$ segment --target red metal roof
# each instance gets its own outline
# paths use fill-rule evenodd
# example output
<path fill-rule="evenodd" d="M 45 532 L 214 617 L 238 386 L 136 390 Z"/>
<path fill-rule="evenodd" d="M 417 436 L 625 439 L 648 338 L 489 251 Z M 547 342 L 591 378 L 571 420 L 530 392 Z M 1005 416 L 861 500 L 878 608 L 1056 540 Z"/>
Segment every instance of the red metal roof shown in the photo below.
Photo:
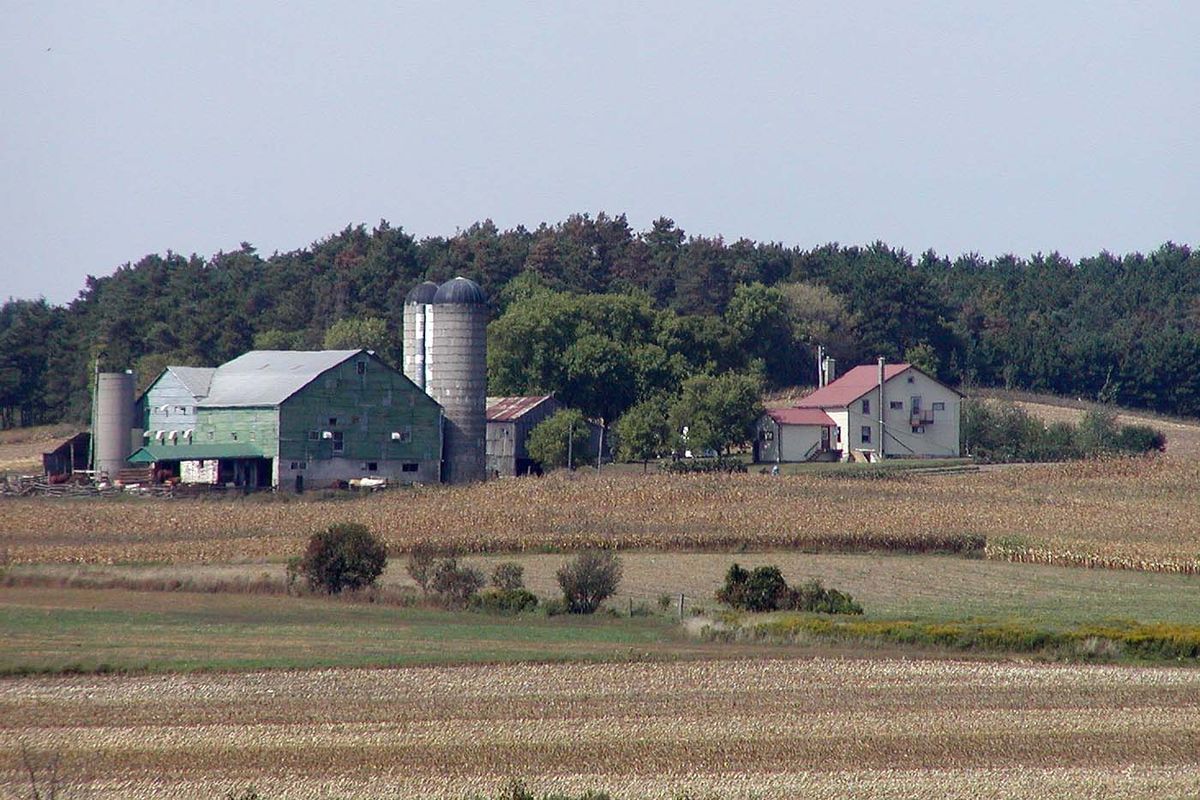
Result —
<path fill-rule="evenodd" d="M 826 386 L 818 389 L 811 394 L 801 399 L 797 404 L 797 408 L 844 408 L 860 398 L 868 392 L 876 388 L 878 384 L 878 365 L 862 365 L 853 368 L 842 376 Z M 910 368 L 911 364 L 888 364 L 884 367 L 886 383 Z"/>
<path fill-rule="evenodd" d="M 782 425 L 799 425 L 832 427 L 836 425 L 835 421 L 822 410 L 814 408 L 778 408 L 766 410 L 767 415 L 776 422 Z"/>
<path fill-rule="evenodd" d="M 536 396 L 492 397 L 487 398 L 486 421 L 491 422 L 505 422 L 515 420 L 547 400 L 551 399 L 552 395 Z"/>

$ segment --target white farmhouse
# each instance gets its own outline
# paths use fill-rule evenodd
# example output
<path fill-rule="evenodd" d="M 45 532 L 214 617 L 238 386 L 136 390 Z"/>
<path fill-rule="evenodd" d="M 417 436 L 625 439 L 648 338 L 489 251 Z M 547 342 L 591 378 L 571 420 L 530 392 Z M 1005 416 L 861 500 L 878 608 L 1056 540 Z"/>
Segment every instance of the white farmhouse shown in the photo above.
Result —
<path fill-rule="evenodd" d="M 886 457 L 960 457 L 960 416 L 962 395 L 910 364 L 885 364 L 881 358 L 878 366 L 864 365 L 856 367 L 801 400 L 796 408 L 824 411 L 836 424 L 834 443 L 844 460 L 856 456 L 870 461 Z"/>

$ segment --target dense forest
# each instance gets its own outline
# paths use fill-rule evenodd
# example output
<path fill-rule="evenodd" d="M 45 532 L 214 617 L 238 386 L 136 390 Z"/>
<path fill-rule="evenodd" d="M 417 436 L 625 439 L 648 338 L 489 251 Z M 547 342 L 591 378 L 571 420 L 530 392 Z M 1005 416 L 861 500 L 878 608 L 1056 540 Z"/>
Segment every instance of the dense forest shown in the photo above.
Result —
<path fill-rule="evenodd" d="M 670 219 L 660 218 L 646 232 L 633 232 L 624 216 L 577 215 L 557 224 L 501 231 L 488 220 L 450 237 L 415 238 L 383 221 L 374 230 L 355 225 L 300 250 L 261 257 L 250 244 L 212 256 L 150 255 L 105 277 L 89 277 L 76 300 L 65 306 L 11 298 L 0 307 L 0 427 L 86 419 L 90 368 L 97 358 L 104 369 L 135 368 L 143 385 L 167 364 L 216 365 L 252 348 L 303 348 L 363 344 L 398 362 L 403 297 L 419 281 L 464 275 L 480 282 L 490 297 L 489 390 L 494 393 L 553 391 L 586 412 L 612 420 L 630 408 L 676 392 L 691 377 L 736 372 L 755 377 L 765 387 L 815 383 L 815 346 L 822 343 L 844 368 L 876 356 L 913 361 L 951 383 L 1044 391 L 1186 415 L 1200 415 L 1200 253 L 1168 243 L 1152 253 L 1117 256 L 1103 253 L 1073 262 L 1056 254 L 985 259 L 971 253 L 953 259 L 928 252 L 917 257 L 879 242 L 865 247 L 831 244 L 813 249 L 688 235 Z"/>

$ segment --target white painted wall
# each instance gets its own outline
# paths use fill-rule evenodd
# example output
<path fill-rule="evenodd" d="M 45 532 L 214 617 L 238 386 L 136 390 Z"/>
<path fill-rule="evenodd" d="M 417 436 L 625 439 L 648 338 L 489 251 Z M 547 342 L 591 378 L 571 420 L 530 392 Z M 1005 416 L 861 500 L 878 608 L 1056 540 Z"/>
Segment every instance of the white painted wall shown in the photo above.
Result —
<path fill-rule="evenodd" d="M 960 455 L 960 430 L 961 398 L 956 392 L 915 370 L 908 370 L 885 383 L 885 454 L 890 457 L 927 456 L 936 457 L 956 457 Z M 933 421 L 924 425 L 921 433 L 914 432 L 911 424 L 912 400 L 914 396 L 921 398 L 921 407 L 927 416 L 932 415 Z M 890 406 L 893 401 L 901 403 L 901 408 L 893 410 Z M 943 403 L 944 409 L 934 410 L 934 403 Z"/>

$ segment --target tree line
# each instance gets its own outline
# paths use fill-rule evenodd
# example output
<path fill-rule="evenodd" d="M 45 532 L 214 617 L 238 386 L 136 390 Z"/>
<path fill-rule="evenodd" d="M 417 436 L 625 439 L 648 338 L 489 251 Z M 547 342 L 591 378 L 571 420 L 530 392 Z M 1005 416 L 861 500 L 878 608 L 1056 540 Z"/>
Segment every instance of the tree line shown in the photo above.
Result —
<path fill-rule="evenodd" d="M 929 251 L 917 257 L 880 242 L 867 246 L 828 245 L 807 249 L 772 243 L 690 236 L 667 217 L 636 233 L 623 215 L 574 215 L 560 223 L 502 231 L 487 220 L 452 235 L 419 239 L 382 221 L 376 227 L 352 226 L 298 250 L 263 257 L 250 244 L 206 258 L 170 253 L 149 255 L 102 277 L 89 277 L 76 299 L 60 307 L 41 300 L 10 299 L 0 307 L 0 427 L 87 419 L 91 369 L 136 369 L 143 385 L 167 364 L 214 366 L 253 348 L 311 348 L 364 344 L 399 364 L 403 297 L 416 283 L 463 275 L 481 283 L 490 298 L 489 393 L 550 392 L 589 415 L 614 421 L 636 406 L 681 396 L 685 381 L 734 373 L 767 388 L 816 382 L 815 344 L 822 344 L 845 367 L 877 357 L 909 361 L 951 383 L 1043 391 L 1185 415 L 1200 415 L 1200 254 L 1169 242 L 1150 254 L 1098 255 L 1072 261 L 1056 254 L 986 259 L 971 253 L 952 259 Z"/>

